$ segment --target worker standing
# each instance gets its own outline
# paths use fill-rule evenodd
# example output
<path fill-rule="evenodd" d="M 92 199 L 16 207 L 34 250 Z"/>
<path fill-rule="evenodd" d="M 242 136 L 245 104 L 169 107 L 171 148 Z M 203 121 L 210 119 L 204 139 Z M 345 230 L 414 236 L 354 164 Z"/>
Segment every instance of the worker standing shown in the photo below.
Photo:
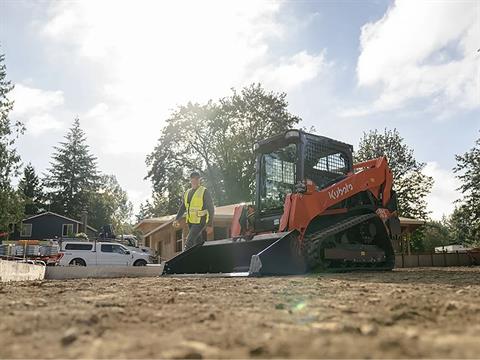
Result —
<path fill-rule="evenodd" d="M 205 231 L 209 235 L 213 233 L 213 227 L 214 207 L 212 198 L 208 190 L 200 184 L 200 174 L 194 170 L 190 176 L 191 188 L 186 191 L 183 198 L 183 201 L 179 209 L 175 220 L 173 224 L 177 229 L 180 226 L 179 221 L 186 211 L 186 222 L 189 228 L 189 233 L 187 237 L 184 250 L 187 250 L 195 245 L 202 243 L 206 240 Z"/>

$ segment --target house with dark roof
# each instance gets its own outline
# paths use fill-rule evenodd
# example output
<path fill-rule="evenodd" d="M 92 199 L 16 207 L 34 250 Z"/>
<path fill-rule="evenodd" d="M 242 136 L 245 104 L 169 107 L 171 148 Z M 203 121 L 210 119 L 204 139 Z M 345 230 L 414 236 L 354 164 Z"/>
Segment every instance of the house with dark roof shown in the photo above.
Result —
<path fill-rule="evenodd" d="M 83 225 L 81 221 L 48 211 L 43 213 L 26 218 L 22 222 L 19 230 L 15 231 L 13 235 L 13 240 L 21 240 L 25 239 L 40 240 L 67 237 L 72 237 L 76 234 L 81 232 L 86 233 L 89 238 L 95 237 L 97 233 L 96 229 L 87 225 L 87 230 L 83 229 Z"/>

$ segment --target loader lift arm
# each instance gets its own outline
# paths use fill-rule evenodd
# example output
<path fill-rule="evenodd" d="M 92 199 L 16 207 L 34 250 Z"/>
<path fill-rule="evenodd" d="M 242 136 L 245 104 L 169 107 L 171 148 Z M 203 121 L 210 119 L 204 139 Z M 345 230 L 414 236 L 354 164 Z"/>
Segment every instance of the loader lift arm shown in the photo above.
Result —
<path fill-rule="evenodd" d="M 377 159 L 371 160 L 353 165 L 353 172 L 348 173 L 347 177 L 334 184 L 321 190 L 317 190 L 317 185 L 307 179 L 304 192 L 288 194 L 286 198 L 284 211 L 280 221 L 279 231 L 283 231 L 295 229 L 303 234 L 312 220 L 318 216 L 322 216 L 350 211 L 345 207 L 333 209 L 335 205 L 340 204 L 346 200 L 351 198 L 360 193 L 369 191 L 380 205 L 386 208 L 391 198 L 391 191 L 393 178 L 385 157 L 382 157 Z"/>

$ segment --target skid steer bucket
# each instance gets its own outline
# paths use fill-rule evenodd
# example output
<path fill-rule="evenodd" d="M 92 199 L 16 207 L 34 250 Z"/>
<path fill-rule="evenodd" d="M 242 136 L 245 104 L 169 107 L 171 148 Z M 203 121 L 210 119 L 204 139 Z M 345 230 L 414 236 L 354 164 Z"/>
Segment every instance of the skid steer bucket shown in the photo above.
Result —
<path fill-rule="evenodd" d="M 165 263 L 163 274 L 222 274 L 250 276 L 261 275 L 277 275 L 300 274 L 306 271 L 304 258 L 298 246 L 298 232 L 293 231 L 289 232 L 258 235 L 249 240 L 243 239 L 229 239 L 205 242 L 181 253 Z"/>

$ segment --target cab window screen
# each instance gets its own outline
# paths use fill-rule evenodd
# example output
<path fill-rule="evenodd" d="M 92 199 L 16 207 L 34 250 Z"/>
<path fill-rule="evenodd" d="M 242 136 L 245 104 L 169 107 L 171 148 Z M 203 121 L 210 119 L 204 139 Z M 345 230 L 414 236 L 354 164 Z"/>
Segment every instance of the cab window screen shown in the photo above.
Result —
<path fill-rule="evenodd" d="M 295 176 L 295 164 L 291 162 L 284 161 L 282 160 L 269 157 L 266 157 L 265 165 L 266 167 L 266 173 L 269 174 L 269 179 L 273 182 L 288 184 L 294 184 Z"/>
<path fill-rule="evenodd" d="M 285 196 L 293 191 L 296 177 L 297 148 L 295 144 L 290 144 L 284 147 L 263 155 L 262 176 L 260 203 L 260 207 L 262 212 L 276 211 L 283 208 Z"/>
<path fill-rule="evenodd" d="M 346 161 L 341 153 L 334 153 L 336 154 L 331 154 L 323 157 L 319 159 L 318 163 L 313 167 L 316 170 L 327 171 L 333 173 L 342 174 L 346 174 L 346 168 L 347 170 Z"/>
<path fill-rule="evenodd" d="M 305 177 L 310 180 L 311 180 L 320 188 L 324 187 L 325 185 L 338 178 L 347 174 L 350 168 L 351 167 L 347 156 L 336 148 L 328 146 L 328 143 L 312 141 L 311 140 L 306 143 L 305 164 Z"/>

